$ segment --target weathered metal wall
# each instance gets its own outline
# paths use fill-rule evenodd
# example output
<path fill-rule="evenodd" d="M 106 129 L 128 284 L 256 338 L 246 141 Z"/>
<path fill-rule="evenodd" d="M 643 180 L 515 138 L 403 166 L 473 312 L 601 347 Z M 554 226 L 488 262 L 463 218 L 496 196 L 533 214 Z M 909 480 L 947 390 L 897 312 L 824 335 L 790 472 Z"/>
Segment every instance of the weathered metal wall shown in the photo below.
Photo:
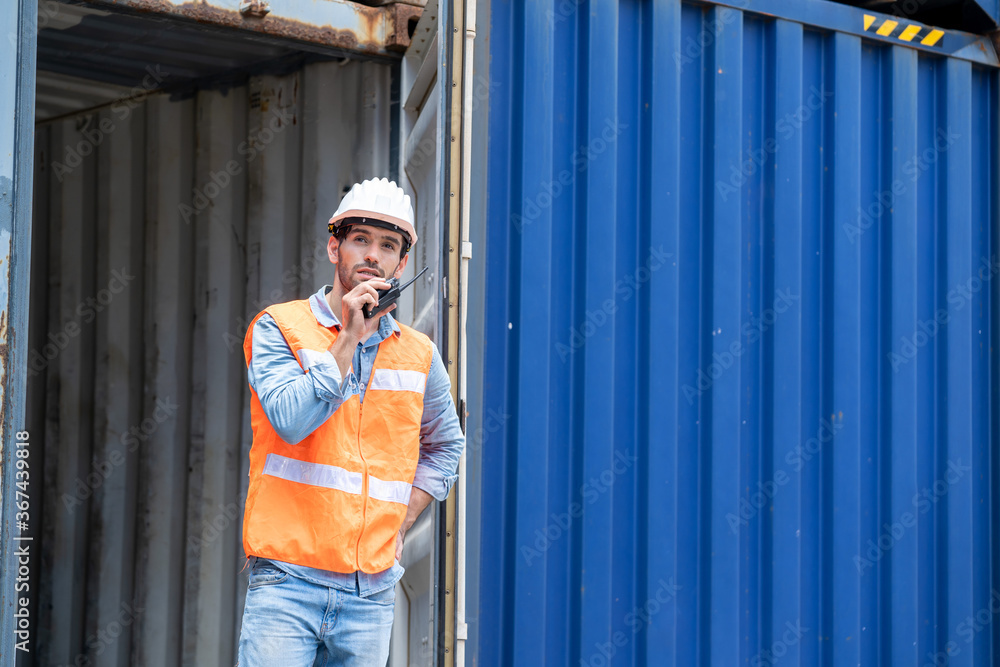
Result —
<path fill-rule="evenodd" d="M 7 121 L 0 128 L 0 489 L 2 512 L 0 519 L 0 654 L 0 662 L 14 664 L 17 642 L 23 649 L 31 629 L 20 619 L 31 610 L 26 603 L 30 597 L 23 580 L 33 560 L 37 562 L 38 550 L 32 542 L 39 492 L 37 459 L 31 456 L 40 448 L 24 430 L 26 332 L 28 317 L 32 194 L 31 189 L 37 10 L 33 0 L 7 2 L 0 10 L 0 35 L 6 36 L 0 54 L 0 113 Z"/>
<path fill-rule="evenodd" d="M 817 0 L 746 0 L 726 3 L 520 2 L 493 0 L 490 16 L 490 96 L 483 400 L 470 424 L 470 461 L 481 484 L 477 665 L 939 665 L 989 665 L 1000 655 L 1000 562 L 998 554 L 997 359 L 998 88 L 992 45 L 950 32 L 933 49 L 867 33 L 862 11 Z"/>
<path fill-rule="evenodd" d="M 240 532 L 251 434 L 242 342 L 248 321 L 267 304 L 308 295 L 334 275 L 326 257 L 326 223 L 346 187 L 360 179 L 389 173 L 391 65 L 346 62 L 313 64 L 287 76 L 252 76 L 247 84 L 224 90 L 204 90 L 179 101 L 155 94 L 134 105 L 121 100 L 90 113 L 42 123 L 37 128 L 28 426 L 36 445 L 32 466 L 45 490 L 36 585 L 40 585 L 34 664 L 80 664 L 84 655 L 94 665 L 234 665 L 245 584 Z M 404 322 L 414 317 L 412 300 L 399 307 Z"/>

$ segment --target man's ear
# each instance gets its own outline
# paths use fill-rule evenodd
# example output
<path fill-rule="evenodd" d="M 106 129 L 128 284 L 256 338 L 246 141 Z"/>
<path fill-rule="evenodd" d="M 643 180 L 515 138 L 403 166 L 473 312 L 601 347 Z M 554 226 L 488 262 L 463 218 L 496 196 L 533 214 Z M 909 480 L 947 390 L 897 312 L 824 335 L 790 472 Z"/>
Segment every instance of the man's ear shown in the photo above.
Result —
<path fill-rule="evenodd" d="M 409 253 L 406 253 L 401 260 L 393 274 L 393 277 L 400 279 L 403 273 L 408 261 Z"/>
<path fill-rule="evenodd" d="M 337 264 L 339 260 L 339 240 L 335 235 L 331 234 L 328 243 L 328 256 L 331 263 Z"/>

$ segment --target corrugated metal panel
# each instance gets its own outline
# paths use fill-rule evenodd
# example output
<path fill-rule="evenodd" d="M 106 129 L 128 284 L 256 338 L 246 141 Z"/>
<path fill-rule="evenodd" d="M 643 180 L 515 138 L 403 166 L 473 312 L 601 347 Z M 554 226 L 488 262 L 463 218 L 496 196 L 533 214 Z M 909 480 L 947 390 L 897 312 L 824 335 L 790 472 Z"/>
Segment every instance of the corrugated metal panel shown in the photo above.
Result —
<path fill-rule="evenodd" d="M 744 0 L 743 10 L 698 3 L 521 3 L 493 0 L 490 17 L 491 83 L 483 402 L 470 427 L 491 435 L 470 441 L 470 459 L 482 480 L 477 664 L 611 665 L 934 664 L 989 665 L 1000 649 L 990 593 L 998 589 L 997 541 L 996 367 L 998 150 L 997 73 L 974 60 L 996 62 L 991 46 L 956 57 L 864 37 L 862 11 L 817 0 Z M 821 26 L 826 18 L 859 26 L 839 33 Z M 948 34 L 954 45 L 973 37 Z"/>
<path fill-rule="evenodd" d="M 318 63 L 284 76 L 260 75 L 226 91 L 204 90 L 184 101 L 153 94 L 124 115 L 112 106 L 38 125 L 36 147 L 34 256 L 40 260 L 33 278 L 27 426 L 36 444 L 31 467 L 38 473 L 41 530 L 38 559 L 35 664 L 152 665 L 234 665 L 246 580 L 242 567 L 241 526 L 251 434 L 242 341 L 249 320 L 268 304 L 308 295 L 333 276 L 326 254 L 326 221 L 350 183 L 389 171 L 391 67 L 382 63 Z M 413 318 L 413 302 L 402 303 L 400 316 Z"/>

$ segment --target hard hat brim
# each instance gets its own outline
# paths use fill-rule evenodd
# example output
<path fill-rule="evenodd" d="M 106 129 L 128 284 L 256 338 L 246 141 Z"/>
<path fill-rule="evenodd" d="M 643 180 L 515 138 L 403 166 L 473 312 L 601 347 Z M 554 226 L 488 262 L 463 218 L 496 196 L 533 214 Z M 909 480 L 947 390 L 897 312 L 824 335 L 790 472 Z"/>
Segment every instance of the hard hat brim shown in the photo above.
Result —
<path fill-rule="evenodd" d="M 377 220 L 394 225 L 403 233 L 409 236 L 409 245 L 412 246 L 417 242 L 417 236 L 413 225 L 406 220 L 397 217 L 371 211 L 358 209 L 351 209 L 346 211 L 340 212 L 330 219 L 328 224 L 331 232 L 336 231 L 345 219 L 356 218 L 364 218 L 372 220 Z M 364 224 L 362 223 L 351 223 L 354 224 Z"/>

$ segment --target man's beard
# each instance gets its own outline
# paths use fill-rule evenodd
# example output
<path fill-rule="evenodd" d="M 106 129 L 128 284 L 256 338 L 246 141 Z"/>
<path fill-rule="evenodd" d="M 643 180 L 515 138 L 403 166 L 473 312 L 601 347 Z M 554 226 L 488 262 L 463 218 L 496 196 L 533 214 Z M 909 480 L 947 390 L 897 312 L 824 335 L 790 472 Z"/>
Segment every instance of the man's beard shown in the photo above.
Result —
<path fill-rule="evenodd" d="M 363 282 L 368 282 L 357 277 L 357 270 L 364 268 L 371 269 L 379 273 L 379 278 L 386 281 L 386 273 L 380 267 L 371 265 L 365 262 L 361 262 L 348 269 L 342 264 L 338 262 L 338 277 L 344 289 L 345 294 L 353 289 Z"/>

